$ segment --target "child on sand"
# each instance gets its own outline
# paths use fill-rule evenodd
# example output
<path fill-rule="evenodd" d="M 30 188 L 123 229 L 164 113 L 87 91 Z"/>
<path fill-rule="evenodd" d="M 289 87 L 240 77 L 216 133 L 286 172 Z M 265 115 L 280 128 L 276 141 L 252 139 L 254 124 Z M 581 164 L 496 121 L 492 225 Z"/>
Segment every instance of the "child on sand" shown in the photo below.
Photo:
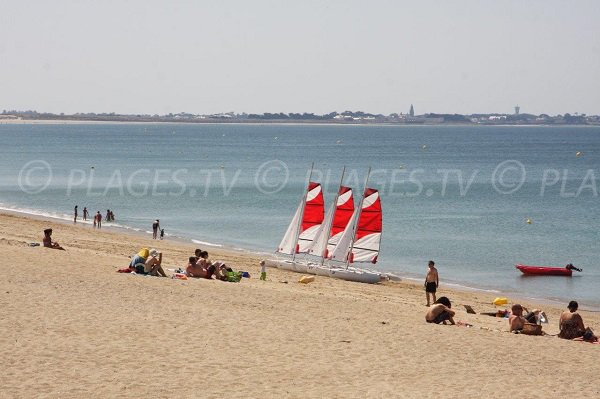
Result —
<path fill-rule="evenodd" d="M 427 306 L 430 306 L 430 295 L 431 293 L 434 303 L 436 300 L 436 291 L 439 284 L 439 278 L 437 269 L 435 267 L 435 261 L 430 260 L 428 264 L 428 270 L 426 275 L 424 287 L 426 292 Z"/>
<path fill-rule="evenodd" d="M 260 280 L 265 281 L 266 281 L 266 265 L 264 261 L 261 261 L 260 266 L 261 264 L 261 271 Z"/>
<path fill-rule="evenodd" d="M 43 246 L 47 248 L 55 249 L 64 250 L 57 242 L 52 242 L 51 236 L 52 234 L 52 229 L 45 229 L 44 231 Z"/>

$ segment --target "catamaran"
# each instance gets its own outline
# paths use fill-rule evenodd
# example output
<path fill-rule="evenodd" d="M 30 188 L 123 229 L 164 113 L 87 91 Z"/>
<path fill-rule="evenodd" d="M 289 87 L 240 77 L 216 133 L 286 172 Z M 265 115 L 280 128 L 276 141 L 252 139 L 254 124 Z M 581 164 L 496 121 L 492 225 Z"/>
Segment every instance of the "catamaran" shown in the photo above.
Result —
<path fill-rule="evenodd" d="M 380 246 L 382 227 L 382 214 L 379 193 L 375 188 L 365 188 L 363 197 L 360 206 L 354 210 L 352 216 L 339 236 L 332 250 L 329 250 L 330 241 L 325 249 L 321 252 L 322 260 L 320 264 L 309 264 L 308 269 L 309 273 L 365 283 L 375 283 L 388 276 L 382 273 L 349 266 L 355 262 L 368 262 L 373 264 L 377 262 Z M 319 235 L 314 239 L 313 249 L 321 250 L 323 238 Z M 325 259 L 331 260 L 327 264 L 323 264 Z M 328 227 L 326 222 L 324 230 Z"/>
<path fill-rule="evenodd" d="M 322 223 L 324 218 L 324 202 L 321 184 L 314 182 L 309 182 L 308 187 L 277 249 L 276 253 L 287 255 L 291 255 L 291 259 L 269 259 L 262 261 L 268 267 L 276 267 L 281 269 L 299 272 L 306 273 L 307 269 L 307 262 L 297 260 L 295 255 L 308 252 L 312 246 L 314 238 Z"/>
<path fill-rule="evenodd" d="M 309 182 L 308 191 L 303 198 L 278 248 L 277 253 L 292 255 L 292 259 L 271 259 L 263 261 L 266 266 L 277 267 L 281 269 L 368 283 L 375 283 L 388 276 L 384 274 L 349 266 L 355 262 L 369 262 L 375 264 L 379 255 L 382 227 L 382 216 L 380 199 L 378 190 L 366 187 L 366 179 L 364 194 L 359 207 L 355 209 L 352 189 L 343 185 L 344 169 L 339 189 L 332 206 L 323 222 L 323 200 L 321 186 L 317 183 Z M 294 259 L 297 253 L 309 254 L 320 258 L 320 262 Z"/>

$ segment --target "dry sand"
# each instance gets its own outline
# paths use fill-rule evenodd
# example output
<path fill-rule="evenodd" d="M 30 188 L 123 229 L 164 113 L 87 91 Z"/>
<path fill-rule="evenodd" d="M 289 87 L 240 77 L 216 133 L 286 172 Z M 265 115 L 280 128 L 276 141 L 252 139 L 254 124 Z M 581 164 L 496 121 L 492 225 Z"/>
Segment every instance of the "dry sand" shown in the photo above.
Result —
<path fill-rule="evenodd" d="M 1 358 L 0 397 L 28 398 L 140 397 L 191 398 L 490 398 L 517 397 L 525 398 L 600 397 L 598 384 L 600 345 L 567 341 L 551 336 L 534 337 L 507 333 L 507 319 L 467 314 L 460 304 L 471 304 L 478 312 L 495 310 L 490 293 L 448 291 L 441 281 L 440 294 L 451 298 L 458 320 L 474 324 L 473 328 L 425 324 L 425 297 L 422 287 L 407 282 L 367 285 L 319 277 L 307 286 L 296 282 L 301 275 L 268 269 L 268 282 L 259 281 L 259 259 L 251 255 L 210 250 L 212 259 L 221 259 L 238 269 L 250 271 L 252 277 L 239 283 L 147 277 L 116 273 L 140 247 L 158 247 L 164 254 L 165 267 L 183 266 L 194 247 L 187 244 L 153 240 L 144 237 L 4 214 L 0 216 L 0 250 L 3 274 L 0 284 L 0 354 Z M 68 249 L 64 251 L 28 246 L 28 242 L 41 241 L 43 228 L 53 227 L 54 238 Z M 559 310 L 546 303 L 543 307 L 551 321 L 543 330 L 556 335 Z M 585 322 L 600 332 L 599 314 L 582 311 Z M 524 303 L 530 308 L 541 304 Z"/>

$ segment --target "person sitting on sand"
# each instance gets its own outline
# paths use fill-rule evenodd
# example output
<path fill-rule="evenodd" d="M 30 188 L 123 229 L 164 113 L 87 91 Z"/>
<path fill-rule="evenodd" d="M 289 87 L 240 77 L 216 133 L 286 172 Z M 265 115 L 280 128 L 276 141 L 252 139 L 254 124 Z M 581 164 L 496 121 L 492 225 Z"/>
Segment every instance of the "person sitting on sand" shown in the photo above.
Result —
<path fill-rule="evenodd" d="M 193 256 L 189 258 L 185 273 L 188 277 L 212 279 L 212 276 L 215 272 L 215 266 L 211 264 L 208 264 L 204 258 L 197 258 Z"/>
<path fill-rule="evenodd" d="M 559 327 L 560 331 L 558 335 L 559 338 L 575 340 L 584 340 L 594 342 L 598 340 L 597 338 L 590 329 L 586 329 L 582 317 L 577 313 L 578 307 L 578 302 L 574 301 L 570 301 L 568 305 L 568 311 L 563 311 L 559 320 Z"/>
<path fill-rule="evenodd" d="M 213 264 L 215 267 L 215 276 L 220 280 L 224 281 L 228 281 L 228 274 L 226 273 L 232 273 L 233 271 L 234 270 L 223 263 L 219 262 L 214 262 Z"/>
<path fill-rule="evenodd" d="M 455 323 L 453 317 L 455 314 L 455 312 L 451 310 L 451 302 L 447 297 L 443 296 L 433 303 L 433 304 L 428 310 L 425 317 L 426 322 L 430 323 L 441 324 L 439 323 L 445 324 L 448 320 L 453 326 Z"/>
<path fill-rule="evenodd" d="M 535 324 L 539 324 L 539 316 L 541 312 L 539 309 L 535 309 L 523 316 L 523 312 L 524 308 L 519 304 L 514 304 L 511 309 L 511 314 L 509 317 L 509 328 L 510 332 L 518 332 L 522 331 L 524 326 L 526 323 Z"/>
<path fill-rule="evenodd" d="M 55 249 L 64 250 L 64 248 L 60 246 L 57 242 L 52 242 L 51 236 L 52 234 L 52 229 L 45 229 L 44 231 L 43 246 L 48 248 Z"/>
<path fill-rule="evenodd" d="M 148 274 L 154 276 L 161 275 L 159 276 L 167 277 L 165 272 L 161 265 L 162 263 L 162 253 L 157 251 L 156 249 L 149 250 L 146 248 L 142 248 L 138 253 L 131 261 L 129 267 L 139 274 Z"/>

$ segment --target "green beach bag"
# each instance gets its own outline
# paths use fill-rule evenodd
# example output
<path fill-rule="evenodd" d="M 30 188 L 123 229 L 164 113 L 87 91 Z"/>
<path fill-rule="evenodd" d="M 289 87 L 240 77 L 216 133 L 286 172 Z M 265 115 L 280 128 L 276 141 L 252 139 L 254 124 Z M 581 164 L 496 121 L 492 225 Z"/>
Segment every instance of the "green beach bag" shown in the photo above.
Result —
<path fill-rule="evenodd" d="M 242 272 L 238 272 L 232 271 L 233 272 L 228 272 L 226 273 L 227 281 L 230 282 L 240 282 L 240 281 L 242 277 Z"/>

